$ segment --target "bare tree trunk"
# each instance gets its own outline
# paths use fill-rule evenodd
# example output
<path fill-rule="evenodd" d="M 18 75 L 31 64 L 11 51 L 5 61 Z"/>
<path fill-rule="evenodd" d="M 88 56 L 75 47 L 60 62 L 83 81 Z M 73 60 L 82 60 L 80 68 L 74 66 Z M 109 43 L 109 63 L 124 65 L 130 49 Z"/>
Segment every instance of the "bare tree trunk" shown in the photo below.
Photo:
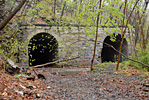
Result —
<path fill-rule="evenodd" d="M 121 34 L 122 32 L 122 38 L 119 50 L 120 53 L 121 51 L 121 50 L 123 42 L 124 34 L 123 30 L 124 24 L 125 14 L 126 12 L 127 0 L 125 0 L 125 6 L 123 11 L 124 15 L 122 25 L 122 29 Z M 120 56 L 121 56 L 119 52 L 117 65 L 116 71 L 117 71 L 119 66 Z M 128 19 L 127 18 L 127 20 L 128 20 Z"/>
<path fill-rule="evenodd" d="M 149 35 L 149 25 L 147 30 L 146 37 L 146 43 L 148 43 Z"/>
<path fill-rule="evenodd" d="M 132 29 L 130 30 L 130 29 L 127 30 L 129 31 L 129 37 L 130 37 L 130 45 L 131 45 L 131 54 L 133 54 L 133 52 L 132 52 L 132 46 L 133 46 L 134 52 L 136 57 L 137 57 L 136 49 L 135 49 L 135 39 L 134 39 L 134 33 Z M 136 26 L 136 25 L 133 25 L 132 20 L 131 18 L 129 22 L 130 22 L 130 25 L 132 25 L 132 26 Z M 136 13 L 135 16 L 133 17 L 134 20 L 136 18 Z M 127 13 L 127 18 L 128 18 L 128 13 Z M 132 35 L 130 33 L 132 33 Z M 132 42 L 131 42 L 132 39 Z M 135 18 L 134 18 L 135 17 Z"/>
<path fill-rule="evenodd" d="M 62 19 L 64 12 L 65 7 L 66 5 L 66 1 L 64 1 L 63 7 L 60 19 Z"/>
<path fill-rule="evenodd" d="M 134 50 L 136 58 L 137 56 L 136 49 L 135 48 L 135 44 L 134 33 L 132 29 L 131 30 L 130 34 L 131 33 L 132 33 L 132 37 L 131 35 L 132 39 L 133 48 Z M 130 18 L 130 25 L 132 25 L 132 22 Z"/>
<path fill-rule="evenodd" d="M 61 0 L 61 3 L 63 3 L 63 0 Z"/>
<path fill-rule="evenodd" d="M 136 45 L 139 39 L 138 40 L 139 31 L 140 33 L 139 26 L 138 22 L 136 22 L 137 16 L 137 12 L 135 10 L 135 18 L 132 23 L 135 27 L 135 48 L 136 46 Z"/>
<path fill-rule="evenodd" d="M 131 28 L 132 38 L 133 42 L 133 46 L 135 53 L 136 58 L 137 57 L 137 53 L 135 47 L 135 42 L 133 30 Z"/>
<path fill-rule="evenodd" d="M 5 19 L 0 25 L 0 30 L 2 30 L 13 17 L 22 7 L 26 1 L 27 0 L 22 0 L 20 4 L 13 10 L 15 11 L 13 11 L 9 14 L 7 18 L 5 18 Z"/>
<path fill-rule="evenodd" d="M 131 57 L 133 53 L 132 50 L 132 44 L 131 37 L 130 28 L 128 28 L 129 37 L 130 43 L 131 53 Z"/>
<path fill-rule="evenodd" d="M 80 4 L 79 7 L 82 8 L 82 0 L 80 0 Z M 80 8 L 79 10 L 79 14 L 80 14 L 82 10 Z"/>
<path fill-rule="evenodd" d="M 3 16 L 4 12 L 5 2 L 5 0 L 0 0 L 0 24 L 4 19 L 4 14 Z"/>
<path fill-rule="evenodd" d="M 149 42 L 147 41 L 148 39 L 149 32 L 148 34 L 149 30 L 149 26 L 147 27 L 145 26 L 147 21 L 146 21 L 148 17 L 148 16 L 149 15 L 145 14 L 148 6 L 149 1 L 147 0 L 145 0 L 144 5 L 145 3 L 145 7 L 143 13 L 141 17 L 141 20 L 143 17 L 143 22 L 142 23 L 143 27 L 147 28 L 147 30 L 146 33 L 147 31 L 145 38 L 146 36 L 145 42 L 146 44 Z M 144 33 L 145 35 L 145 32 Z"/>
<path fill-rule="evenodd" d="M 5 0 L 0 0 L 0 25 L 4 19 L 4 10 L 5 4 Z M 2 30 L 0 31 L 0 35 L 5 32 Z"/>
<path fill-rule="evenodd" d="M 142 31 L 142 30 L 140 30 L 142 28 L 139 26 L 140 20 L 139 23 L 138 22 L 136 22 L 136 20 L 137 18 L 140 17 L 140 16 L 136 17 L 138 15 L 138 12 L 136 10 L 135 17 L 132 23 L 134 27 L 135 26 L 135 47 L 138 41 L 140 42 L 141 41 L 141 38 L 140 38 L 139 33 L 140 33 L 140 31 Z M 145 3 L 144 3 L 144 10 L 143 10 L 143 14 L 141 14 L 141 18 L 140 19 L 142 19 L 143 18 L 142 27 L 145 27 L 145 24 L 147 21 L 146 20 L 147 19 L 147 16 L 145 16 L 146 10 L 147 10 L 147 6 L 148 6 L 148 0 L 145 0 Z M 144 42 L 147 43 L 147 42 Z M 142 34 L 142 32 L 141 33 Z M 145 17 L 144 16 L 145 16 Z M 135 23 L 135 24 L 134 24 Z M 139 27 L 140 27 L 140 28 Z M 145 38 L 145 37 L 144 37 Z"/>
<path fill-rule="evenodd" d="M 129 21 L 133 11 L 134 11 L 135 8 L 138 3 L 139 0 L 137 0 L 128 18 L 126 24 L 125 30 L 123 31 L 123 26 L 122 28 L 122 39 L 120 45 L 119 51 L 120 53 L 121 51 L 123 42 L 125 33 L 126 31 L 127 26 L 128 22 Z M 116 70 L 117 72 L 118 70 L 119 64 L 121 55 L 119 52 L 118 59 L 117 65 Z M 125 12 L 127 0 L 125 0 L 125 3 L 124 14 L 125 16 Z M 124 27 L 124 17 L 123 19 L 123 25 Z"/>
<path fill-rule="evenodd" d="M 147 0 L 145 0 L 145 7 L 142 15 L 141 18 L 141 20 L 143 16 L 146 12 L 148 5 L 149 1 Z"/>
<path fill-rule="evenodd" d="M 96 47 L 98 34 L 98 27 L 99 19 L 100 11 L 97 16 L 97 22 L 96 26 L 97 24 L 96 29 L 96 34 L 94 47 L 94 52 L 91 62 L 91 72 L 93 69 L 93 64 L 95 56 L 96 51 Z M 99 10 L 100 8 L 101 10 L 101 4 L 102 0 L 100 0 Z"/>
<path fill-rule="evenodd" d="M 73 14 L 74 12 L 74 16 L 76 16 L 77 12 L 76 14 L 77 10 L 76 12 L 77 8 L 77 0 L 72 0 L 76 3 L 75 4 L 73 8 L 74 10 Z"/>
<path fill-rule="evenodd" d="M 144 36 L 143 28 L 141 20 L 139 13 L 139 11 L 137 12 L 138 14 L 139 24 L 141 31 L 142 39 L 143 45 L 142 43 L 143 49 L 146 49 L 146 46 Z"/>
<path fill-rule="evenodd" d="M 131 52 L 131 56 L 133 56 L 132 47 L 131 34 L 129 26 L 128 28 L 129 38 L 130 42 L 129 40 L 130 44 Z M 126 16 L 128 20 L 128 6 L 127 4 L 126 11 Z M 128 22 L 131 22 L 131 18 L 130 21 Z"/>
<path fill-rule="evenodd" d="M 53 11 L 54 15 L 54 19 L 55 19 L 55 15 L 56 9 L 56 0 L 54 0 L 54 7 Z"/>

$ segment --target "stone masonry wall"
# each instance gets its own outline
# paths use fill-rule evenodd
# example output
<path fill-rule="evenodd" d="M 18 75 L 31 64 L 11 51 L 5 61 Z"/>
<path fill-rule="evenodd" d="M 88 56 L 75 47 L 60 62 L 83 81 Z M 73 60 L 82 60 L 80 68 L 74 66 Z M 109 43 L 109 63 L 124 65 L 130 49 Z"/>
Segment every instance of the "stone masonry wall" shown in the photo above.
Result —
<path fill-rule="evenodd" d="M 59 59 L 61 60 L 75 57 L 80 56 L 80 59 L 78 59 L 67 63 L 76 64 L 90 64 L 90 60 L 91 61 L 94 49 L 95 28 L 96 27 L 88 27 L 90 28 L 82 27 L 62 27 L 54 26 L 50 27 L 48 26 L 44 27 L 38 26 L 24 26 L 22 27 L 23 33 L 21 42 L 25 44 L 25 46 L 21 49 L 25 51 L 23 52 L 21 52 L 21 58 L 23 58 L 21 61 L 21 66 L 28 66 L 28 44 L 30 39 L 35 35 L 41 32 L 45 32 L 52 35 L 57 39 L 59 47 Z M 101 50 L 103 45 L 103 43 L 102 43 L 107 35 L 110 33 L 112 33 L 115 31 L 114 28 L 104 28 L 100 27 L 98 30 L 99 34 L 98 33 L 97 51 L 96 49 L 95 63 L 100 63 L 100 59 L 98 58 L 101 54 Z M 126 38 L 129 38 L 128 32 L 126 32 Z M 130 47 L 129 43 L 131 42 L 128 42 L 129 50 L 129 54 L 130 52 Z M 106 30 L 110 31 L 109 32 L 108 34 Z M 101 40 L 102 42 L 100 42 Z"/>

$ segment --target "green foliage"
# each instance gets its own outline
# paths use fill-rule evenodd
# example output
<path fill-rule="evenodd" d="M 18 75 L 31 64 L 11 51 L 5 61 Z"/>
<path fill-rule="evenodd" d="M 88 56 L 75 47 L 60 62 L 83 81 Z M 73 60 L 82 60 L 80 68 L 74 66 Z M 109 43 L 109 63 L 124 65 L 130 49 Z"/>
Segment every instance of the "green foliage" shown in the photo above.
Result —
<path fill-rule="evenodd" d="M 21 80 L 18 74 L 14 76 L 14 77 L 20 81 L 21 81 Z"/>
<path fill-rule="evenodd" d="M 12 28 L 8 26 L 10 25 L 6 26 L 5 30 L 5 34 L 0 35 L 0 39 L 2 42 L 0 44 L 0 54 L 2 58 L 5 58 L 2 60 L 7 60 L 8 58 L 13 60 L 13 61 L 17 62 L 18 59 L 22 59 L 17 56 L 20 49 L 25 47 L 25 42 L 23 43 L 19 42 L 18 39 L 18 35 L 15 33 L 19 32 L 19 31 L 15 29 L 10 29 Z M 21 49 L 24 51 L 26 50 Z"/>
<path fill-rule="evenodd" d="M 121 32 L 121 29 L 117 26 L 118 24 L 116 23 L 120 22 L 120 26 L 123 19 L 124 14 L 123 13 L 119 8 L 122 4 L 122 10 L 124 7 L 124 0 L 102 0 L 102 7 L 103 8 L 99 9 L 99 0 L 84 0 L 81 4 L 80 1 L 82 0 L 75 0 L 75 2 L 72 0 L 65 0 L 66 2 L 65 13 L 68 13 L 68 15 L 64 14 L 61 21 L 60 19 L 60 15 L 55 14 L 56 19 L 60 20 L 55 22 L 48 22 L 48 24 L 58 24 L 56 23 L 63 24 L 71 24 L 69 23 L 81 25 L 86 25 L 85 32 L 89 37 L 90 39 L 94 40 L 94 35 L 96 31 L 96 29 L 90 29 L 91 26 L 95 27 L 96 25 L 97 16 L 99 12 L 101 13 L 99 17 L 99 26 L 104 26 L 109 27 L 103 32 L 109 33 L 112 41 L 114 42 L 116 38 L 115 39 L 116 36 L 110 34 L 116 31 Z M 32 26 L 32 22 L 28 22 L 30 21 L 28 20 L 35 19 L 45 16 L 48 19 L 53 18 L 54 15 L 53 10 L 53 1 L 55 0 L 44 0 L 40 1 L 32 0 L 32 2 L 29 0 L 29 5 L 30 3 L 31 7 L 27 7 L 21 10 L 23 10 L 22 16 L 20 16 L 11 22 L 15 23 L 24 22 L 31 24 Z M 8 26 L 5 30 L 6 34 L 0 36 L 3 40 L 7 40 L 2 44 L 8 49 L 3 48 L 1 44 L 0 54 L 12 59 L 17 60 L 14 56 L 14 54 L 18 52 L 18 49 L 26 47 L 27 43 L 19 43 L 18 39 L 16 38 L 19 36 L 14 37 L 11 39 L 7 39 L 6 36 L 12 33 L 17 33 L 15 32 L 19 30 L 13 30 Z M 148 51 L 143 51 L 143 53 L 140 53 L 138 60 L 147 64 L 148 64 L 149 60 L 148 59 Z M 128 3 L 128 12 L 130 12 L 136 1 L 134 0 L 129 0 Z M 7 0 L 6 0 L 9 7 L 6 7 L 12 9 L 16 6 L 13 5 L 16 3 L 15 0 L 12 3 Z M 63 6 L 60 3 L 60 7 L 58 6 L 56 8 L 57 11 L 62 11 Z M 31 47 L 29 47 L 29 50 L 35 50 L 38 48 L 35 46 Z M 134 27 L 129 24 L 128 23 L 128 28 L 132 29 Z M 93 45 L 88 43 L 88 41 L 85 43 L 90 46 L 93 47 Z M 110 26 L 114 26 L 117 27 L 111 30 Z M 44 48 L 47 48 L 43 46 L 43 48 L 40 52 L 44 52 Z M 141 11 L 142 8 L 138 6 L 138 10 Z M 127 20 L 125 18 L 125 26 Z M 34 60 L 36 59 L 32 59 L 32 62 L 36 61 Z M 51 48 L 49 44 L 48 43 L 49 48 Z M 129 62 L 133 64 L 135 62 Z M 77 49 L 75 49 L 76 53 Z M 137 65 L 135 66 L 139 66 L 141 65 Z M 32 55 L 30 55 L 31 57 L 32 58 Z M 45 39 L 41 40 L 44 41 L 44 40 Z M 25 48 L 24 51 L 26 51 Z M 36 41 L 38 40 L 33 40 Z M 43 45 L 38 45 L 41 46 Z"/>
<path fill-rule="evenodd" d="M 146 50 L 140 49 L 139 49 L 137 57 L 134 57 L 132 58 L 143 63 L 147 65 L 149 65 L 149 45 L 148 43 L 147 48 Z M 132 65 L 133 66 L 143 70 L 148 70 L 149 72 L 149 68 L 144 65 L 141 64 L 130 60 L 129 61 L 125 61 L 124 64 Z"/>
<path fill-rule="evenodd" d="M 145 75 L 139 75 L 140 77 L 145 78 L 148 76 L 144 74 Z"/>
<path fill-rule="evenodd" d="M 102 71 L 104 70 L 103 67 L 109 67 L 109 64 L 113 63 L 111 62 L 107 62 L 109 63 L 105 62 L 105 63 L 100 63 L 94 66 L 93 69 L 94 70 L 98 70 L 100 67 Z"/>

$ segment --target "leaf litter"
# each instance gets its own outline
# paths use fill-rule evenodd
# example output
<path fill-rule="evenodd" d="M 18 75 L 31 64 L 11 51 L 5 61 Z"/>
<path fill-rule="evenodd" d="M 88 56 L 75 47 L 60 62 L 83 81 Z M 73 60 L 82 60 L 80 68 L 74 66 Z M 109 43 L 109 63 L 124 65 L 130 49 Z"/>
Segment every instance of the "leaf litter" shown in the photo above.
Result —
<path fill-rule="evenodd" d="M 27 72 L 31 72 L 31 76 L 35 76 L 35 80 L 27 80 L 27 76 L 20 72 L 19 77 L 12 76 L 8 74 L 4 73 L 4 71 L 0 69 L 0 99 L 20 99 L 18 100 L 27 99 L 33 99 L 46 100 L 59 99 L 57 100 L 66 99 L 70 100 L 74 99 L 83 100 L 89 99 L 94 100 L 113 99 L 134 99 L 147 100 L 149 97 L 148 89 L 149 90 L 148 84 L 149 84 L 148 72 L 138 70 L 131 66 L 129 66 L 126 68 L 120 68 L 119 71 L 115 72 L 113 67 L 113 71 L 110 70 L 103 73 L 104 72 L 96 71 L 90 72 L 89 70 L 85 70 L 79 73 L 72 75 L 53 75 L 52 72 L 76 68 L 69 66 L 71 67 L 61 68 L 49 68 L 37 69 L 37 72 L 45 76 L 47 80 L 43 79 L 40 79 L 36 76 L 34 72 L 30 70 Z M 145 75 L 145 77 L 140 77 L 140 75 Z"/>

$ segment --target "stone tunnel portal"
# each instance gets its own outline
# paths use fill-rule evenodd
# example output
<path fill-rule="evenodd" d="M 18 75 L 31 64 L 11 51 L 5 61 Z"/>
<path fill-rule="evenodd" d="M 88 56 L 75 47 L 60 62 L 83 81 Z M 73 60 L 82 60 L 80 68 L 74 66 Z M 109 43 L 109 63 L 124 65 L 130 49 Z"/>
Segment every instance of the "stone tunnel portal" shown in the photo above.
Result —
<path fill-rule="evenodd" d="M 46 33 L 42 32 L 44 33 L 39 33 L 33 36 L 30 40 L 28 46 L 28 50 L 29 62 L 29 66 L 33 66 L 42 64 L 54 61 L 58 59 L 58 43 L 55 37 L 47 33 Z"/>
<path fill-rule="evenodd" d="M 117 52 L 112 48 L 108 46 L 105 44 L 103 44 L 103 46 L 101 54 L 101 61 L 103 62 L 107 62 L 111 61 L 112 62 L 116 62 L 118 59 L 118 52 Z M 122 39 L 120 34 L 114 33 L 110 35 L 109 35 L 104 39 L 104 43 L 110 44 L 111 45 L 116 49 L 119 51 L 120 44 L 121 40 Z M 121 52 L 127 56 L 128 52 L 128 45 L 126 40 L 124 37 L 124 39 Z M 125 57 L 121 56 L 120 61 L 121 62 L 125 60 Z M 115 41 L 113 41 L 112 42 L 111 37 L 115 39 Z"/>

